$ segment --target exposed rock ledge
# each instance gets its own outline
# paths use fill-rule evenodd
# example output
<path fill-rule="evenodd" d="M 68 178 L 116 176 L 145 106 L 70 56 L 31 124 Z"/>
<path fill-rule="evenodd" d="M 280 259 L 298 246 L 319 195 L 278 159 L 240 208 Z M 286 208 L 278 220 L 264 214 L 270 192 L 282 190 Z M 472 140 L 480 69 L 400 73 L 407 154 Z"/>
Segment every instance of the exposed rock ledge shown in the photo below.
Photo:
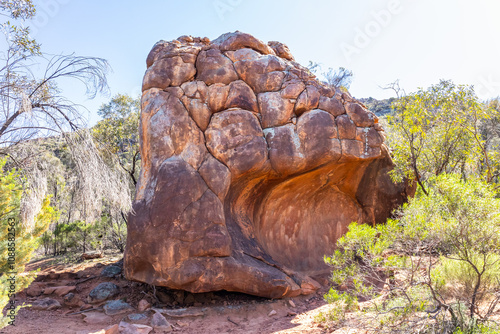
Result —
<path fill-rule="evenodd" d="M 126 278 L 151 284 L 197 292 L 227 290 L 274 298 L 312 293 L 319 285 L 312 277 L 326 270 L 322 256 L 332 253 L 336 241 L 353 221 L 373 224 L 383 222 L 394 208 L 405 199 L 405 187 L 391 183 L 387 172 L 393 167 L 377 117 L 347 93 L 323 85 L 307 69 L 295 62 L 287 46 L 278 42 L 264 43 L 250 35 L 238 32 L 225 34 L 213 41 L 184 36 L 170 42 L 160 41 L 154 46 L 147 59 L 147 70 L 144 78 L 140 135 L 141 139 L 142 169 L 134 206 L 135 213 L 130 215 L 125 263 Z"/>

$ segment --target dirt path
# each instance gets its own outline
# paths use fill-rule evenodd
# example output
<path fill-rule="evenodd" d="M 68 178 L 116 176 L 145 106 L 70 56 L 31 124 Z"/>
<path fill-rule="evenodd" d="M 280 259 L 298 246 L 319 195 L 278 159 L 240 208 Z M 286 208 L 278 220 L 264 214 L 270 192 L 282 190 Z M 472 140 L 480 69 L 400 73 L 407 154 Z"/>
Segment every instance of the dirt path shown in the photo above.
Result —
<path fill-rule="evenodd" d="M 15 321 L 16 325 L 1 329 L 0 333 L 19 334 L 82 334 L 97 332 L 121 321 L 149 325 L 154 311 L 137 312 L 138 301 L 145 298 L 156 308 L 166 312 L 176 310 L 174 316 L 163 313 L 172 326 L 172 333 L 218 334 L 223 333 L 325 333 L 331 332 L 314 322 L 315 315 L 328 308 L 322 297 L 324 290 L 315 295 L 298 297 L 291 300 L 271 300 L 235 293 L 222 292 L 203 294 L 192 294 L 160 288 L 155 289 L 145 284 L 126 281 L 120 273 L 112 278 L 100 276 L 101 271 L 109 265 L 121 266 L 120 258 L 116 256 L 82 262 L 74 265 L 52 264 L 47 260 L 32 263 L 27 269 L 42 268 L 38 278 L 28 289 L 18 294 L 17 301 L 31 303 L 44 298 L 50 298 L 60 302 L 61 307 L 54 310 L 35 310 L 31 308 L 25 308 L 20 311 Z M 106 317 L 102 320 L 85 322 L 86 313 L 72 314 L 81 310 L 79 305 L 85 304 L 90 291 L 101 282 L 112 282 L 120 288 L 120 294 L 112 299 L 123 299 L 135 309 L 127 313 Z M 48 288 L 58 286 L 76 287 L 72 292 L 77 300 L 82 300 L 78 306 L 66 302 L 64 296 L 59 296 L 53 293 L 32 297 L 40 293 L 50 291 Z M 148 318 L 138 321 L 131 321 L 127 316 L 132 313 L 144 313 Z M 162 333 L 158 331 L 153 331 L 149 334 Z M 97 313 L 104 314 L 101 309 Z"/>

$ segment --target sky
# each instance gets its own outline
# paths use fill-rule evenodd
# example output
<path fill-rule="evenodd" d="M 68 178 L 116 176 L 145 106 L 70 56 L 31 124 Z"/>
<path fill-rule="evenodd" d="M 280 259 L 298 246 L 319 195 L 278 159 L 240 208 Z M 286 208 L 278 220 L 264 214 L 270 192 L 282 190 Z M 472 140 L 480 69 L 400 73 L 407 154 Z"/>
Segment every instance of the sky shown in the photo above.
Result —
<path fill-rule="evenodd" d="M 99 106 L 118 93 L 139 96 L 146 65 L 145 60 L 152 46 L 159 40 L 171 40 L 183 35 L 207 37 L 213 40 L 223 33 L 237 30 L 251 34 L 264 42 L 276 40 L 287 44 L 298 62 L 306 66 L 310 60 L 320 63 L 324 69 L 343 67 L 353 70 L 354 76 L 349 92 L 357 98 L 372 97 L 380 99 L 394 96 L 393 92 L 380 88 L 398 79 L 406 93 L 438 83 L 440 79 L 452 79 L 455 83 L 474 85 L 477 95 L 484 100 L 500 96 L 500 0 L 320 0 L 147 0 L 141 1 L 119 0 L 34 0 L 38 14 L 31 23 L 32 34 L 42 46 L 42 51 L 53 54 L 74 53 L 78 55 L 100 57 L 108 60 L 113 70 L 108 77 L 110 92 L 90 100 L 84 96 L 85 88 L 76 83 L 63 82 L 61 88 L 70 99 L 87 107 L 90 125 L 99 120 L 97 113 Z"/>

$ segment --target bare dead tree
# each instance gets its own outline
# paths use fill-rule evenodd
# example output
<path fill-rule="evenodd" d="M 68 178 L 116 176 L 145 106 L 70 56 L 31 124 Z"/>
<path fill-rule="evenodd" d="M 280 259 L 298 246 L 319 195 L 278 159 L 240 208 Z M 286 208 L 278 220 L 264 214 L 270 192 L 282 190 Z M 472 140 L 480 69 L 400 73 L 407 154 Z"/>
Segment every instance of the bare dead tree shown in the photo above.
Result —
<path fill-rule="evenodd" d="M 83 83 L 87 96 L 93 98 L 99 93 L 105 93 L 109 90 L 106 77 L 110 70 L 108 62 L 102 58 L 71 55 L 46 55 L 39 52 L 39 46 L 24 33 L 19 36 L 5 33 L 8 49 L 0 53 L 0 155 L 10 157 L 10 164 L 22 171 L 26 187 L 22 202 L 22 221 L 30 226 L 47 193 L 47 179 L 51 172 L 51 166 L 44 158 L 44 149 L 39 144 L 39 138 L 62 137 L 69 148 L 77 176 L 75 192 L 76 199 L 83 209 L 83 218 L 90 221 L 100 215 L 103 197 L 125 212 L 130 209 L 130 191 L 123 177 L 123 172 L 110 169 L 101 159 L 91 137 L 85 129 L 84 107 L 67 100 L 59 87 L 61 81 L 68 79 Z"/>

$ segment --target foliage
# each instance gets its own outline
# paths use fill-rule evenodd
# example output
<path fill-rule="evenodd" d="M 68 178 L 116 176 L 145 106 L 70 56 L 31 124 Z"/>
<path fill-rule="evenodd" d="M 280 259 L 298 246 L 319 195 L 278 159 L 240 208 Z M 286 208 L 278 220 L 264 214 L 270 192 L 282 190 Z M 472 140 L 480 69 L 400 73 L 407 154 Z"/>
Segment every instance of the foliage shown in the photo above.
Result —
<path fill-rule="evenodd" d="M 328 68 L 328 70 L 322 72 L 321 64 L 314 62 L 310 61 L 307 67 L 312 73 L 317 74 L 322 77 L 324 83 L 332 87 L 339 88 L 343 90 L 348 90 L 352 82 L 353 72 L 350 70 L 343 67 L 339 67 L 338 69 Z"/>
<path fill-rule="evenodd" d="M 64 181 L 71 180 L 69 189 L 74 192 L 73 200 L 78 203 L 82 215 L 81 219 L 91 221 L 100 217 L 103 197 L 125 211 L 130 209 L 130 190 L 122 173 L 108 168 L 99 153 L 91 136 L 83 129 L 85 122 L 81 106 L 73 103 L 65 98 L 58 86 L 61 80 L 72 79 L 80 82 L 85 86 L 87 95 L 92 99 L 98 92 L 104 92 L 108 89 L 106 76 L 110 68 L 106 60 L 95 57 L 85 57 L 74 55 L 49 56 L 40 51 L 39 45 L 29 37 L 29 29 L 20 27 L 24 20 L 32 18 L 36 10 L 32 1 L 28 0 L 4 1 L 0 3 L 0 10 L 4 16 L 11 17 L 13 22 L 5 22 L 3 30 L 7 47 L 0 55 L 0 60 L 3 64 L 0 69 L 0 154 L 10 157 L 10 166 L 16 166 L 27 179 L 30 189 L 23 194 L 21 204 L 21 220 L 32 222 L 50 188 L 53 174 L 51 162 L 47 160 L 48 155 L 40 143 L 40 138 L 59 137 L 65 141 L 67 151 L 71 157 L 73 168 L 67 170 L 68 175 L 64 175 Z M 57 165 L 57 159 L 48 159 L 54 161 Z"/>
<path fill-rule="evenodd" d="M 120 166 L 129 176 L 134 190 L 137 182 L 140 164 L 139 137 L 138 130 L 139 126 L 140 106 L 140 101 L 127 95 L 118 94 L 112 98 L 110 102 L 102 105 L 98 112 L 103 119 L 93 127 L 93 133 L 94 137 L 99 143 L 102 151 L 116 157 Z M 108 160 L 114 160 L 110 156 Z"/>
<path fill-rule="evenodd" d="M 85 145 L 77 144 L 81 138 L 77 132 L 69 141 L 76 143 L 68 146 L 68 138 L 54 137 L 37 140 L 39 160 L 46 164 L 45 169 L 52 171 L 47 178 L 47 191 L 52 194 L 51 204 L 60 212 L 59 218 L 43 236 L 42 241 L 44 255 L 57 255 L 69 252 L 84 252 L 91 250 L 117 249 L 123 253 L 126 237 L 126 212 L 117 200 L 112 199 L 119 195 L 126 196 L 130 201 L 132 189 L 134 189 L 140 165 L 139 145 L 138 140 L 139 100 L 125 95 L 116 95 L 111 101 L 100 108 L 99 115 L 104 118 L 92 130 L 92 137 L 85 141 Z M 94 168 L 87 168 L 82 175 L 73 173 L 83 159 L 87 162 L 85 166 L 93 165 L 88 161 L 102 161 L 110 171 L 117 175 L 123 174 L 128 175 L 128 191 L 118 189 L 113 191 L 113 186 L 104 184 L 114 176 L 101 177 L 103 172 L 95 173 L 96 178 L 88 179 L 99 164 L 95 164 Z M 91 194 L 92 200 L 83 199 L 78 188 L 87 188 L 86 194 Z M 93 188 L 115 193 L 106 196 L 92 191 Z M 85 211 L 94 206 L 93 212 L 99 212 L 99 216 L 90 217 Z M 96 145 L 98 149 L 86 149 L 89 144 Z M 34 140 L 29 144 L 33 148 Z"/>
<path fill-rule="evenodd" d="M 392 103 L 396 101 L 396 100 L 397 99 L 393 98 L 378 100 L 371 97 L 367 98 L 360 98 L 359 101 L 361 101 L 369 110 L 373 112 L 378 116 L 382 116 L 391 112 L 392 110 L 392 106 L 391 108 Z"/>
<path fill-rule="evenodd" d="M 0 160 L 0 285 L 1 289 L 0 294 L 0 310 L 3 310 L 8 303 L 9 305 L 10 295 L 26 288 L 31 283 L 34 278 L 34 273 L 23 273 L 25 266 L 29 261 L 34 251 L 38 246 L 39 238 L 47 229 L 51 221 L 57 217 L 56 211 L 50 207 L 48 198 L 44 199 L 41 209 L 36 218 L 33 226 L 23 225 L 20 221 L 20 210 L 21 196 L 23 192 L 19 174 L 16 170 L 4 171 L 6 159 Z M 0 315 L 0 328 L 5 327 L 12 319 L 6 316 Z M 13 293 L 10 288 L 13 282 L 15 287 Z M 15 313 L 19 310 L 20 306 L 17 306 Z M 11 281 L 11 277 L 15 277 L 15 281 Z"/>
<path fill-rule="evenodd" d="M 326 295 L 327 300 L 352 304 L 354 300 L 358 302 L 363 314 L 362 326 L 378 332 L 423 332 L 428 331 L 474 333 L 493 325 L 489 320 L 500 299 L 500 202 L 491 186 L 478 179 L 461 180 L 460 175 L 442 174 L 429 180 L 427 197 L 422 190 L 402 208 L 397 219 L 391 220 L 385 225 L 370 226 L 353 223 L 349 227 L 348 233 L 337 241 L 338 250 L 324 260 L 333 268 L 332 280 L 336 287 L 345 291 L 342 295 L 333 289 Z"/>
<path fill-rule="evenodd" d="M 126 225 L 121 217 L 119 218 L 110 216 L 106 212 L 100 220 L 88 223 L 77 220 L 67 223 L 64 222 L 55 224 L 52 229 L 44 233 L 41 240 L 45 255 L 53 255 L 64 254 L 68 252 L 77 253 L 77 252 L 84 253 L 91 250 L 95 250 L 116 249 L 123 253 L 126 239 Z"/>
<path fill-rule="evenodd" d="M 472 86 L 455 85 L 450 81 L 442 81 L 426 90 L 421 89 L 415 93 L 400 97 L 393 105 L 394 113 L 388 117 L 389 127 L 388 141 L 393 151 L 393 158 L 397 166 L 393 171 L 392 176 L 397 182 L 405 178 L 416 181 L 425 193 L 424 181 L 433 175 L 438 175 L 442 173 L 460 173 L 464 177 L 476 174 L 488 182 L 494 182 L 498 174 L 499 163 L 496 151 L 485 139 L 483 131 L 485 122 L 498 117 L 498 113 L 492 108 L 485 108 L 478 100 Z"/>

